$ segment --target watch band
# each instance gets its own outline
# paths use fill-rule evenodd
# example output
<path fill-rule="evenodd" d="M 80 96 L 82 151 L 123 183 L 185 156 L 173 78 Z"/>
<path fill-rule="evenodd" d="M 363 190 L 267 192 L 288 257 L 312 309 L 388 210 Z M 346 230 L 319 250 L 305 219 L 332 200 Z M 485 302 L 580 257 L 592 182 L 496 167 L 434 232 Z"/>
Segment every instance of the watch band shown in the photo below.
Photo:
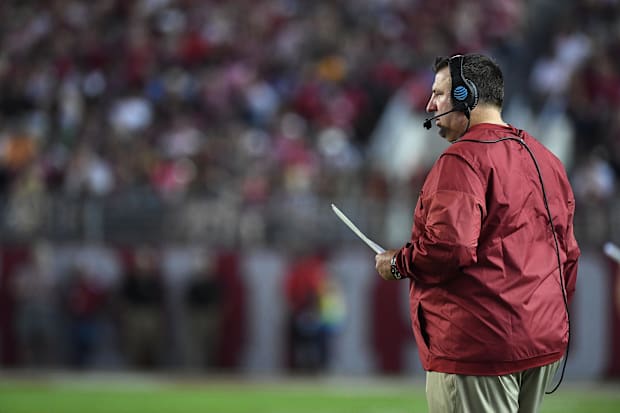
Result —
<path fill-rule="evenodd" d="M 390 262 L 391 266 L 391 273 L 394 278 L 394 279 L 399 280 L 402 278 L 402 274 L 399 272 L 397 267 L 396 266 L 396 255 L 395 253 L 392 257 Z"/>

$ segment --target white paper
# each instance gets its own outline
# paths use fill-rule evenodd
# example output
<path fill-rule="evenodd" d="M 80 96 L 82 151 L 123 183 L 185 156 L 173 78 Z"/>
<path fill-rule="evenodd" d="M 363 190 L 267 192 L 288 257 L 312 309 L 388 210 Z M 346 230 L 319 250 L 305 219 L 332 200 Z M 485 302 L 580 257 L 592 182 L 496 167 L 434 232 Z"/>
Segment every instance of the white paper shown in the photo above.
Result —
<path fill-rule="evenodd" d="M 331 204 L 332 209 L 337 216 L 365 243 L 376 253 L 381 253 L 386 250 L 380 246 L 376 243 L 367 237 L 348 217 L 333 204 Z"/>

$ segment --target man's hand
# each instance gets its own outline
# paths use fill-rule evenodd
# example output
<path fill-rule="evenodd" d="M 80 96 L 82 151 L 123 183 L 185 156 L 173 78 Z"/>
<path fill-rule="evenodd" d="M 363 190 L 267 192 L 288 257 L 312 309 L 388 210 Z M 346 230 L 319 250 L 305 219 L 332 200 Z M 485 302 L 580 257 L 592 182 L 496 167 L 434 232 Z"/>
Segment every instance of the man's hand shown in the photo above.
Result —
<path fill-rule="evenodd" d="M 395 280 L 391 272 L 391 260 L 394 255 L 400 250 L 397 249 L 391 249 L 393 250 L 388 250 L 375 256 L 375 267 L 379 275 L 385 280 Z"/>

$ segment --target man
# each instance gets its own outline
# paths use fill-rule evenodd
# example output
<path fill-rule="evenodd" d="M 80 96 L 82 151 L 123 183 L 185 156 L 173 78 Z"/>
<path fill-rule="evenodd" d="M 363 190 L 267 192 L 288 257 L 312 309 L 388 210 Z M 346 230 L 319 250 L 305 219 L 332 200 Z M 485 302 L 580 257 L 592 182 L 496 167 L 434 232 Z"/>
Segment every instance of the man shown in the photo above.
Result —
<path fill-rule="evenodd" d="M 440 135 L 451 143 L 429 172 L 416 204 L 411 240 L 400 249 L 389 250 L 376 256 L 376 269 L 384 280 L 408 278 L 410 282 L 410 311 L 413 329 L 423 367 L 427 372 L 427 396 L 430 412 L 536 412 L 567 348 L 569 335 L 568 305 L 574 295 L 579 249 L 573 233 L 574 197 L 562 163 L 532 136 L 504 122 L 501 115 L 504 91 L 502 70 L 487 56 L 472 54 L 436 59 L 435 77 L 426 111 L 437 114 L 425 122 L 426 128 L 434 118 Z"/>

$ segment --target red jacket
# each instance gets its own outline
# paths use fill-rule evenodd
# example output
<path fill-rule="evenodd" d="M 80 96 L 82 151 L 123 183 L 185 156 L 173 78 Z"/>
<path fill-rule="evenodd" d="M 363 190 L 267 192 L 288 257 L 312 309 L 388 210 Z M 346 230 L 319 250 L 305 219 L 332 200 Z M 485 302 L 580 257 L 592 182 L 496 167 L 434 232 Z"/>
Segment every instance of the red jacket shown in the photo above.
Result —
<path fill-rule="evenodd" d="M 533 153 L 540 167 L 558 241 L 568 303 L 572 298 L 575 287 L 579 249 L 573 233 L 574 197 L 563 164 L 533 137 L 510 126 L 480 124 L 473 127 L 441 155 L 427 176 L 416 206 L 411 240 L 397 254 L 397 266 L 401 274 L 410 278 L 410 302 L 412 325 L 424 370 L 471 375 L 503 375 L 547 364 L 559 360 L 564 354 L 568 338 L 568 322 L 560 281 L 556 250 L 544 203 L 538 174 L 533 161 L 525 148 L 513 140 L 485 144 L 463 140 L 491 141 L 506 137 L 521 137 Z"/>

